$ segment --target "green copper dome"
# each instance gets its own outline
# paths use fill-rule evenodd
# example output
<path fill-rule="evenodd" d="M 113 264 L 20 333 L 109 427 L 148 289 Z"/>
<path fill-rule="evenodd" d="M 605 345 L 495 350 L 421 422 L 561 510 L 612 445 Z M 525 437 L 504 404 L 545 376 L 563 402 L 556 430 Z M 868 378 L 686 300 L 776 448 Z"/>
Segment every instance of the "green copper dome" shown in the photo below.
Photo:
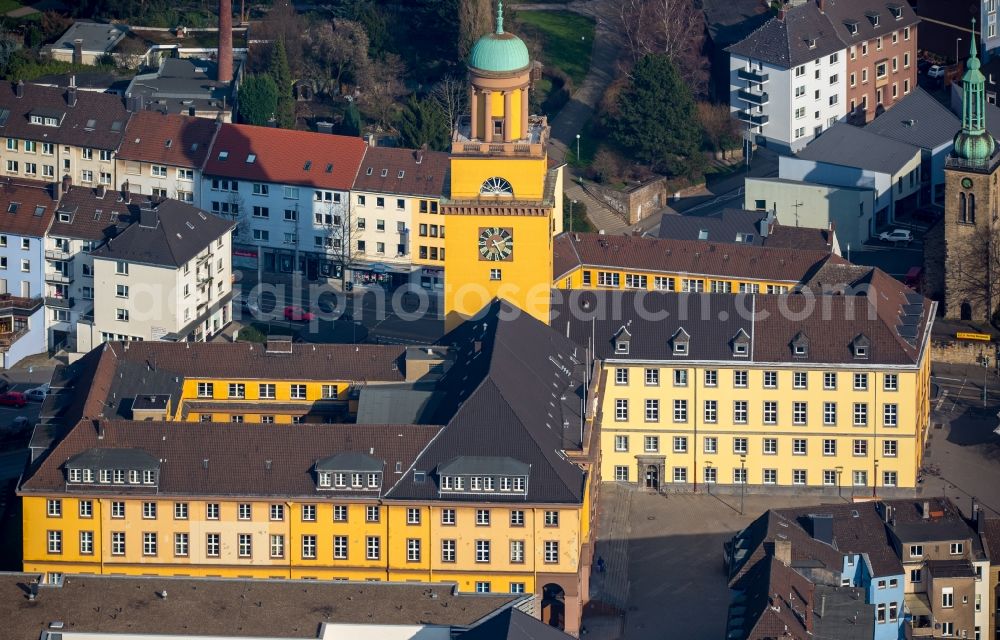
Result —
<path fill-rule="evenodd" d="M 495 33 L 484 35 L 473 46 L 468 59 L 468 64 L 471 68 L 483 71 L 500 73 L 522 71 L 530 65 L 530 59 L 527 47 L 522 40 L 515 35 L 503 32 L 502 0 L 498 4 L 496 29 Z"/>

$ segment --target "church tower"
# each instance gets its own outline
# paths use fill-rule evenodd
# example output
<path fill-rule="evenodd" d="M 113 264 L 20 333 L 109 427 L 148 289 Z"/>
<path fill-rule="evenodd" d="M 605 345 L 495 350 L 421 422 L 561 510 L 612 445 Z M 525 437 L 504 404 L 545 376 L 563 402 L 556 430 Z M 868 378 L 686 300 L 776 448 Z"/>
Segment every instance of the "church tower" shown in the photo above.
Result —
<path fill-rule="evenodd" d="M 531 63 L 525 42 L 504 29 L 502 0 L 498 2 L 495 31 L 477 40 L 468 57 L 469 83 L 469 114 L 458 121 L 453 133 L 450 163 L 450 192 L 441 209 L 446 216 L 444 304 L 446 331 L 482 310 L 495 297 L 503 298 L 547 324 L 549 318 L 553 236 L 562 231 L 562 166 L 550 168 L 546 149 L 550 132 L 545 116 L 530 116 Z"/>
<path fill-rule="evenodd" d="M 989 321 L 1000 301 L 1000 288 L 997 281 L 1000 270 L 997 260 L 997 207 L 1000 202 L 1000 190 L 997 183 L 1000 158 L 995 141 L 986 128 L 985 78 L 980 69 L 975 36 L 970 39 L 970 54 L 963 79 L 963 100 L 962 129 L 955 135 L 953 151 L 946 160 L 945 171 L 946 197 L 943 225 L 944 239 L 944 309 L 947 318 L 982 322 Z M 974 18 L 971 33 L 976 34 Z"/>

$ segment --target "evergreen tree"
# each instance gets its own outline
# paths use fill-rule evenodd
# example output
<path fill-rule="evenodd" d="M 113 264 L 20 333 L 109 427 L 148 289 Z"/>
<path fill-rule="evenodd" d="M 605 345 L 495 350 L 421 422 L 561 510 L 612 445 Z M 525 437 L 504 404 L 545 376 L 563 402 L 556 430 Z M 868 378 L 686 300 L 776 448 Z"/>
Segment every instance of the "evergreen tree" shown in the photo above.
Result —
<path fill-rule="evenodd" d="M 703 169 L 704 159 L 700 151 L 701 131 L 695 102 L 690 90 L 682 81 L 675 66 L 666 54 L 646 55 L 636 64 L 631 82 L 621 91 L 616 102 L 616 113 L 609 116 L 606 123 L 613 140 L 639 160 L 648 164 L 655 170 L 677 175 L 696 175 Z"/>
<path fill-rule="evenodd" d="M 430 149 L 443 151 L 448 147 L 450 132 L 447 120 L 437 103 L 427 99 L 418 99 L 412 94 L 401 112 L 397 126 L 400 136 L 400 144 L 405 147 L 418 148 L 426 144 Z"/>
<path fill-rule="evenodd" d="M 279 127 L 284 128 L 294 128 L 295 122 L 295 105 L 292 93 L 292 83 L 284 41 L 281 37 L 272 47 L 269 69 L 269 74 L 277 89 L 277 104 L 275 116 Z"/>
<path fill-rule="evenodd" d="M 352 136 L 360 136 L 362 126 L 361 117 L 354 100 L 350 100 L 344 118 L 342 125 L 342 131 L 343 135 Z"/>
<path fill-rule="evenodd" d="M 245 78 L 239 89 L 238 96 L 239 103 L 238 108 L 240 119 L 242 123 L 264 126 L 268 124 L 269 119 L 276 115 L 278 100 L 278 90 L 272 78 L 268 75 L 251 75 Z"/>

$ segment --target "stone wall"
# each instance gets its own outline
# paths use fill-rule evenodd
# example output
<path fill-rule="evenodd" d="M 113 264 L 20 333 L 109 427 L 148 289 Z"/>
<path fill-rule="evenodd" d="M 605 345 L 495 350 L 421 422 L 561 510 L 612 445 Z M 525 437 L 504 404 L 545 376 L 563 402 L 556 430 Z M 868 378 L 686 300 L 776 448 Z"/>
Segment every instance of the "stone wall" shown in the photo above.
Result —
<path fill-rule="evenodd" d="M 586 191 L 603 204 L 616 213 L 629 224 L 634 224 L 652 215 L 666 206 L 668 197 L 667 188 L 667 182 L 665 177 L 659 177 L 644 184 L 620 191 L 594 183 L 588 183 L 584 185 Z"/>
<path fill-rule="evenodd" d="M 981 358 L 984 353 L 989 355 L 992 363 L 996 362 L 996 348 L 992 343 L 969 341 L 956 341 L 932 340 L 931 347 L 931 356 L 932 362 L 941 363 L 972 365 L 981 365 Z"/>

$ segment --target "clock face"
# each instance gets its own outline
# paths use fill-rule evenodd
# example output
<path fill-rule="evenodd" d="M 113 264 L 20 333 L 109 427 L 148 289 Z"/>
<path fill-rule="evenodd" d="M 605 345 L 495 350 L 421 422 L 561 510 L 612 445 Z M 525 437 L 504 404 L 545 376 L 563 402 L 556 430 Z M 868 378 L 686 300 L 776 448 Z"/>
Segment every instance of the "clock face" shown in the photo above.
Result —
<path fill-rule="evenodd" d="M 971 179 L 967 177 L 963 178 L 962 177 L 961 183 L 962 187 L 967 189 L 972 187 L 973 183 Z"/>
<path fill-rule="evenodd" d="M 505 261 L 511 259 L 513 248 L 512 230 L 508 228 L 492 227 L 480 228 L 478 240 L 479 251 L 481 260 L 496 261 Z"/>

